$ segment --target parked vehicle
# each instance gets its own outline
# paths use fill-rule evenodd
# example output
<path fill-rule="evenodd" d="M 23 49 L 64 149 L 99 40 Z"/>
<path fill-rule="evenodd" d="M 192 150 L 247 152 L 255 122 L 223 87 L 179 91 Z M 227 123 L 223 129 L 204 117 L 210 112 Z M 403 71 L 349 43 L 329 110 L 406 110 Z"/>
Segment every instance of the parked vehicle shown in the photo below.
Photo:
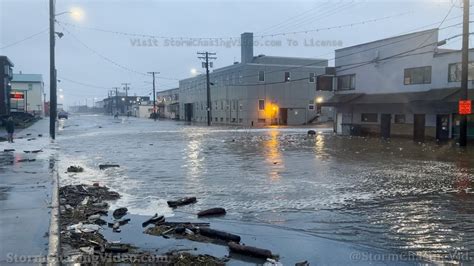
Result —
<path fill-rule="evenodd" d="M 59 111 L 58 114 L 58 119 L 68 119 L 68 113 L 64 111 Z"/>

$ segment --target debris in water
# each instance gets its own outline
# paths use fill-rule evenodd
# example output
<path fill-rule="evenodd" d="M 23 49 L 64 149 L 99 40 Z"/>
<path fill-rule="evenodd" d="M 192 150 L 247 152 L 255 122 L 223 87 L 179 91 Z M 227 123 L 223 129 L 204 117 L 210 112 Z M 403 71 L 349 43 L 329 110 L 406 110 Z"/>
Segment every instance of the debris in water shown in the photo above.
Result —
<path fill-rule="evenodd" d="M 196 202 L 197 201 L 196 197 L 187 197 L 174 201 L 167 201 L 168 206 L 174 208 L 180 206 L 191 204 Z"/>
<path fill-rule="evenodd" d="M 273 258 L 273 255 L 271 251 L 266 249 L 263 249 L 255 247 L 242 245 L 239 244 L 234 242 L 229 242 L 228 244 L 230 251 L 244 255 L 245 255 L 258 258 L 262 258 L 266 259 L 269 258 Z"/>
<path fill-rule="evenodd" d="M 226 210 L 223 208 L 213 208 L 209 209 L 198 212 L 198 217 L 213 216 L 217 216 L 224 215 L 226 214 Z"/>
<path fill-rule="evenodd" d="M 109 168 L 113 168 L 120 167 L 120 165 L 116 164 L 100 164 L 99 167 L 100 170 L 103 170 Z"/>
<path fill-rule="evenodd" d="M 150 224 L 154 224 L 156 225 L 165 222 L 165 217 L 161 215 L 162 216 L 158 216 L 158 214 L 155 214 L 154 216 L 142 223 L 142 227 L 145 227 L 149 225 Z"/>
<path fill-rule="evenodd" d="M 120 208 L 119 208 L 115 210 L 114 209 L 113 216 L 116 219 L 120 219 L 127 214 L 128 209 L 124 207 Z"/>
<path fill-rule="evenodd" d="M 70 166 L 67 168 L 67 172 L 78 173 L 82 172 L 85 170 L 80 166 L 76 166 L 72 165 L 74 166 Z"/>
<path fill-rule="evenodd" d="M 199 228 L 199 233 L 204 236 L 217 239 L 228 241 L 240 242 L 241 238 L 240 236 L 222 231 L 217 230 L 209 228 Z"/>

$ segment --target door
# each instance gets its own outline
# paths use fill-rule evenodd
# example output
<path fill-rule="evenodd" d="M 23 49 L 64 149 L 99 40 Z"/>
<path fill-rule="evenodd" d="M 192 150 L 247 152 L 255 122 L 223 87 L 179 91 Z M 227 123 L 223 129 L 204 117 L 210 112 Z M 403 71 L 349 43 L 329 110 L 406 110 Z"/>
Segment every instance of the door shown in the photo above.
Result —
<path fill-rule="evenodd" d="M 186 121 L 190 122 L 192 121 L 193 113 L 193 105 L 192 103 L 188 103 L 186 104 L 185 105 L 185 119 Z"/>
<path fill-rule="evenodd" d="M 386 139 L 390 138 L 391 128 L 391 114 L 381 114 L 381 129 L 380 127 L 381 137 L 385 139 Z"/>
<path fill-rule="evenodd" d="M 280 117 L 280 124 L 283 125 L 287 125 L 288 117 L 288 109 L 286 108 L 281 108 L 279 109 Z"/>
<path fill-rule="evenodd" d="M 436 132 L 436 139 L 439 141 L 444 141 L 449 139 L 449 115 L 444 114 L 442 115 L 437 115 Z"/>
<path fill-rule="evenodd" d="M 425 114 L 415 114 L 414 117 L 414 140 L 416 141 L 423 142 L 425 137 Z"/>

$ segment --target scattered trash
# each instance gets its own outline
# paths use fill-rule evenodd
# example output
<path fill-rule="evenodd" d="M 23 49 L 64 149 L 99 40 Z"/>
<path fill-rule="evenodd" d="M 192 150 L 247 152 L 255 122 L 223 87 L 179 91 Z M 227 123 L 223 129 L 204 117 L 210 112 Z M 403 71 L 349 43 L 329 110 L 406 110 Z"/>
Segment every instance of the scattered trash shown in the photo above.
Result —
<path fill-rule="evenodd" d="M 199 228 L 199 233 L 204 236 L 217 239 L 228 241 L 240 242 L 241 238 L 240 236 L 229 233 L 222 231 L 217 230 L 209 228 Z"/>
<path fill-rule="evenodd" d="M 226 210 L 223 208 L 213 208 L 209 209 L 198 212 L 198 217 L 213 216 L 217 216 L 224 215 L 226 214 Z"/>
<path fill-rule="evenodd" d="M 241 245 L 237 243 L 233 242 L 229 242 L 228 244 L 230 251 L 244 255 L 245 255 L 258 258 L 263 258 L 267 259 L 268 258 L 273 258 L 273 253 L 269 250 L 259 248 L 250 246 Z"/>
<path fill-rule="evenodd" d="M 158 216 L 158 214 L 155 214 L 154 216 L 142 223 L 142 227 L 145 227 L 149 225 L 150 224 L 154 224 L 156 225 L 165 222 L 165 217 L 161 215 L 162 216 Z"/>
<path fill-rule="evenodd" d="M 82 172 L 85 170 L 80 166 L 70 166 L 67 168 L 67 172 L 71 172 L 76 173 Z"/>
<path fill-rule="evenodd" d="M 174 208 L 180 206 L 191 204 L 197 202 L 196 197 L 188 197 L 173 201 L 167 201 L 168 206 Z"/>
<path fill-rule="evenodd" d="M 100 226 L 96 224 L 83 224 L 81 221 L 80 223 L 68 226 L 67 229 L 67 230 L 71 231 L 75 231 L 75 233 L 89 233 L 98 231 L 100 228 Z"/>
<path fill-rule="evenodd" d="M 120 208 L 119 208 L 115 210 L 114 209 L 113 216 L 116 219 L 120 219 L 127 214 L 128 209 L 124 207 Z"/>
<path fill-rule="evenodd" d="M 229 260 L 226 258 L 220 259 L 210 255 L 204 254 L 206 255 L 196 255 L 184 252 L 169 252 L 166 254 L 169 260 L 167 263 L 170 265 L 197 265 L 218 266 L 225 265 L 225 263 Z"/>
<path fill-rule="evenodd" d="M 114 164 L 100 164 L 99 167 L 100 170 L 105 170 L 103 169 L 111 168 L 120 167 L 120 165 Z"/>

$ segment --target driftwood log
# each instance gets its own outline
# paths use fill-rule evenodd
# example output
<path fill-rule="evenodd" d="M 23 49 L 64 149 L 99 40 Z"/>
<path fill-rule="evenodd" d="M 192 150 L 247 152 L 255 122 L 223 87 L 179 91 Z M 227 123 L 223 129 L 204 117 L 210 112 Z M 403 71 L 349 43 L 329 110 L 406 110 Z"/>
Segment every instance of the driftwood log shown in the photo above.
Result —
<path fill-rule="evenodd" d="M 168 206 L 174 208 L 180 206 L 191 204 L 196 202 L 197 201 L 196 197 L 187 197 L 185 198 L 180 199 L 173 201 L 167 201 Z"/>
<path fill-rule="evenodd" d="M 224 240 L 227 241 L 240 242 L 241 238 L 240 236 L 222 231 L 216 230 L 209 228 L 201 228 L 200 227 L 199 232 L 201 235 L 216 239 Z"/>
<path fill-rule="evenodd" d="M 223 208 L 213 208 L 209 209 L 198 212 L 198 217 L 213 216 L 217 216 L 224 215 L 226 214 L 226 210 Z"/>
<path fill-rule="evenodd" d="M 240 254 L 258 258 L 272 258 L 273 256 L 271 251 L 269 250 L 259 248 L 250 246 L 241 245 L 237 243 L 233 242 L 229 242 L 228 244 L 229 248 L 232 252 L 238 253 Z"/>

